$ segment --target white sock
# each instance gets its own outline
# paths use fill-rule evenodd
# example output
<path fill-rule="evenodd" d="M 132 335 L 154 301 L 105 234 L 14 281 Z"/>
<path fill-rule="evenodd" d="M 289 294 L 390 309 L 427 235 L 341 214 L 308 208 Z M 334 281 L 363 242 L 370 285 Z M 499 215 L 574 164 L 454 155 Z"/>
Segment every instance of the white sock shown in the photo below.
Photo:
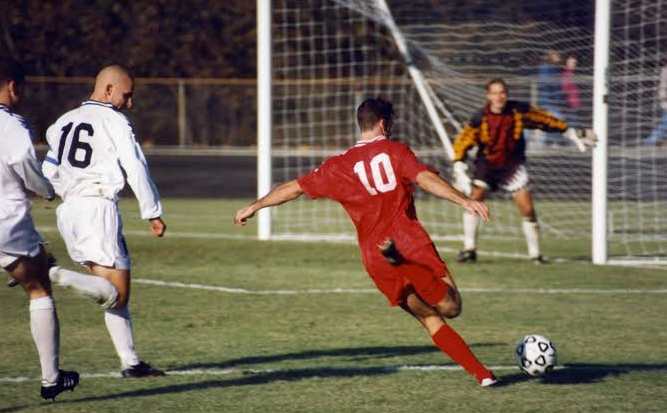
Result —
<path fill-rule="evenodd" d="M 539 238 L 539 226 L 538 222 L 527 221 L 523 221 L 522 225 L 524 233 L 526 238 L 528 249 L 528 254 L 530 258 L 536 258 L 541 255 L 540 251 Z"/>
<path fill-rule="evenodd" d="M 131 316 L 127 305 L 117 309 L 107 309 L 105 312 L 105 322 L 115 348 L 121 362 L 122 369 L 126 369 L 139 363 L 139 359 L 134 350 L 134 341 Z"/>
<path fill-rule="evenodd" d="M 88 275 L 65 269 L 59 266 L 55 266 L 49 269 L 49 276 L 52 281 L 60 286 L 73 289 L 86 297 L 91 297 L 104 308 L 111 308 L 116 304 L 118 293 L 115 287 L 107 280 L 98 276 Z"/>
<path fill-rule="evenodd" d="M 47 386 L 51 386 L 57 383 L 59 372 L 59 323 L 54 302 L 51 296 L 46 296 L 39 298 L 30 300 L 30 322 L 32 335 L 37 348 L 40 360 L 42 375 L 42 385 Z"/>
<path fill-rule="evenodd" d="M 477 238 L 480 221 L 480 219 L 478 215 L 465 212 L 463 216 L 464 238 L 464 250 L 476 250 Z"/>

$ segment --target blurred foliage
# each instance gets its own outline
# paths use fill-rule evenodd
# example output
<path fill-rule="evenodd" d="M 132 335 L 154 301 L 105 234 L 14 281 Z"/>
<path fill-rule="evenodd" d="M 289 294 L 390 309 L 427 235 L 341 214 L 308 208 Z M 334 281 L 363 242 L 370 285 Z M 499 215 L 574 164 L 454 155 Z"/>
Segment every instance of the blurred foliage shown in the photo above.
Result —
<path fill-rule="evenodd" d="M 24 61 L 30 75 L 94 76 L 102 65 L 117 63 L 131 68 L 136 77 L 253 77 L 255 72 L 255 1 L 163 0 L 144 1 L 116 0 L 1 0 L 0 5 L 0 52 L 18 56 Z"/>

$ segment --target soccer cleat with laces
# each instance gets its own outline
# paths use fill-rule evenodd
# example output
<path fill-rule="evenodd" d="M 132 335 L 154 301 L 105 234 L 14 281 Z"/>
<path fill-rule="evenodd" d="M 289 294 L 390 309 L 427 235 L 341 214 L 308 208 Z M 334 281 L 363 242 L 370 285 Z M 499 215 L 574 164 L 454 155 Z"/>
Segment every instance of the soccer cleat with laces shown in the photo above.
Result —
<path fill-rule="evenodd" d="M 138 365 L 130 366 L 130 368 L 122 370 L 121 373 L 123 378 L 139 378 L 151 376 L 163 376 L 166 374 L 161 370 L 153 368 L 150 364 L 140 361 Z"/>
<path fill-rule="evenodd" d="M 487 387 L 495 385 L 498 381 L 494 375 L 490 376 L 492 377 L 485 378 L 480 381 L 480 386 L 483 387 Z"/>
<path fill-rule="evenodd" d="M 463 250 L 461 251 L 460 251 L 456 259 L 457 262 L 463 263 L 470 262 L 468 263 L 473 263 L 477 261 L 477 255 L 475 250 Z"/>
<path fill-rule="evenodd" d="M 41 397 L 46 400 L 50 399 L 53 401 L 55 401 L 56 396 L 66 390 L 73 391 L 79 382 L 79 373 L 75 371 L 67 371 L 59 370 L 59 374 L 58 379 L 55 385 L 51 386 L 41 386 Z"/>
<path fill-rule="evenodd" d="M 549 264 L 549 260 L 544 257 L 541 255 L 538 256 L 531 259 L 535 265 L 540 265 Z"/>

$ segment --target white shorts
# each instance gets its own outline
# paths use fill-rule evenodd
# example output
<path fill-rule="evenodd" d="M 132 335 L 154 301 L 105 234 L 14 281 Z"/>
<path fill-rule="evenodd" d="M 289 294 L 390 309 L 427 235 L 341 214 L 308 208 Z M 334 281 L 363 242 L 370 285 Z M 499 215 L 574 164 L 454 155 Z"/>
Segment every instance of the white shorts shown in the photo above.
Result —
<path fill-rule="evenodd" d="M 473 179 L 473 184 L 478 187 L 488 190 L 497 188 L 510 193 L 516 192 L 524 188 L 528 187 L 529 181 L 529 175 L 525 164 L 520 164 L 512 174 L 512 171 L 509 175 L 503 174 L 495 174 L 491 171 L 486 171 L 490 176 L 486 177 L 486 179 L 478 179 L 480 178 Z M 498 176 L 496 179 L 494 175 Z"/>
<path fill-rule="evenodd" d="M 40 252 L 41 248 L 41 244 L 37 244 L 35 247 L 26 254 L 19 254 L 11 253 L 0 251 L 0 267 L 5 268 L 9 267 L 13 263 L 20 258 L 25 256 L 32 257 L 37 256 Z"/>
<path fill-rule="evenodd" d="M 72 260 L 85 265 L 96 264 L 123 270 L 129 270 L 131 262 L 129 254 L 122 231 L 122 221 L 120 213 L 115 202 L 101 198 L 91 197 L 70 198 L 56 209 L 58 228 L 66 244 L 68 252 Z"/>

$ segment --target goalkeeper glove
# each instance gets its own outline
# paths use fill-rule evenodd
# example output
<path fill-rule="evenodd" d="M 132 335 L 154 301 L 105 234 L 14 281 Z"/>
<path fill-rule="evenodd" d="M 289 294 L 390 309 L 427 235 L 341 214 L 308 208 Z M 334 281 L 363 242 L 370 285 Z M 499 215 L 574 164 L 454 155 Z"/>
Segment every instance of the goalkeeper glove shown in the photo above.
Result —
<path fill-rule="evenodd" d="M 456 189 L 468 196 L 472 193 L 472 181 L 467 174 L 468 165 L 461 161 L 453 162 L 453 174 L 455 179 L 454 186 Z"/>
<path fill-rule="evenodd" d="M 585 152 L 587 147 L 594 147 L 597 142 L 597 135 L 590 129 L 578 129 L 570 128 L 563 134 L 574 143 L 581 152 Z"/>

